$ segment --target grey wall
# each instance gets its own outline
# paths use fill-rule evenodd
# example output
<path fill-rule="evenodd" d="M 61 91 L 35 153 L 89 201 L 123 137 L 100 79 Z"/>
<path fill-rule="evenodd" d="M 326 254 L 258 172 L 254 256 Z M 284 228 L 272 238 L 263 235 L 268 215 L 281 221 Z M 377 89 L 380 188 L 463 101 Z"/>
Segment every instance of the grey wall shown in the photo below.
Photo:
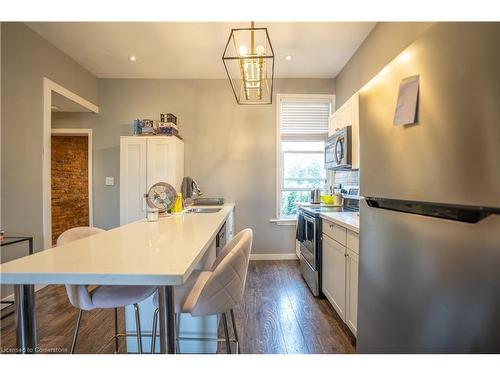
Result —
<path fill-rule="evenodd" d="M 99 102 L 100 110 L 97 123 L 93 126 L 91 114 L 58 114 L 53 123 L 54 127 L 65 127 L 72 123 L 79 127 L 94 127 L 94 224 L 106 228 L 119 226 L 119 135 L 131 135 L 131 123 L 134 118 L 158 118 L 160 112 L 171 112 L 177 116 L 181 134 L 185 141 L 185 173 L 196 179 L 207 196 L 220 197 L 236 203 L 236 230 L 250 226 L 255 232 L 253 253 L 294 253 L 295 226 L 278 226 L 268 220 L 275 217 L 276 193 L 276 104 L 265 106 L 240 106 L 236 104 L 228 82 L 224 80 L 135 80 L 101 79 L 99 83 Z M 334 94 L 334 79 L 277 79 L 275 83 L 275 93 L 299 93 Z M 115 187 L 104 186 L 105 176 L 115 176 Z"/>
<path fill-rule="evenodd" d="M 2 227 L 10 234 L 32 234 L 35 238 L 35 249 L 39 250 L 42 246 L 43 221 L 42 202 L 42 163 L 43 139 L 42 135 L 43 119 L 43 76 L 50 79 L 90 101 L 97 104 L 98 94 L 97 79 L 90 73 L 23 24 L 3 22 L 1 26 L 1 92 L 1 125 L 1 217 Z"/>
<path fill-rule="evenodd" d="M 335 79 L 336 95 L 336 107 L 338 108 L 400 53 L 407 47 L 416 40 L 418 36 L 424 32 L 433 22 L 379 22 L 374 28 Z"/>

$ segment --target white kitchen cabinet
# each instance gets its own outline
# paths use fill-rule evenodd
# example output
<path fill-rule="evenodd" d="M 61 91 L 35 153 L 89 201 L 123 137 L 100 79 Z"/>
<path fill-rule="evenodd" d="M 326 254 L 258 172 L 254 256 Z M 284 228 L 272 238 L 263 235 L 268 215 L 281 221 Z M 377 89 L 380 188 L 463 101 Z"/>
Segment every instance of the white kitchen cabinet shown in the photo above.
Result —
<path fill-rule="evenodd" d="M 345 320 L 346 294 L 346 248 L 331 238 L 324 234 L 323 236 L 322 261 L 322 290 L 326 297 L 343 320 Z"/>
<path fill-rule="evenodd" d="M 328 135 L 332 135 L 336 130 L 347 126 L 351 126 L 352 134 L 352 159 L 351 161 L 353 169 L 359 169 L 359 96 L 357 92 L 350 98 L 338 109 L 333 113 L 329 120 Z"/>
<path fill-rule="evenodd" d="M 355 252 L 357 254 L 359 254 L 359 234 L 351 230 L 347 230 L 346 233 L 346 247 L 351 250 Z"/>
<path fill-rule="evenodd" d="M 357 319 L 358 285 L 359 259 L 358 251 L 359 234 L 328 220 L 323 220 L 322 247 L 322 289 L 323 293 L 336 311 L 355 336 L 357 335 Z"/>
<path fill-rule="evenodd" d="M 147 183 L 148 189 L 157 182 L 169 182 L 179 193 L 184 173 L 184 146 L 183 141 L 176 137 L 157 136 L 155 137 L 147 137 Z"/>
<path fill-rule="evenodd" d="M 323 226 L 322 224 L 323 232 L 323 233 L 327 235 L 332 239 L 344 246 L 346 245 L 346 228 L 339 225 L 335 223 L 324 220 L 323 221 Z"/>
<path fill-rule="evenodd" d="M 121 225 L 144 218 L 146 213 L 144 196 L 152 185 L 159 182 L 166 182 L 170 184 L 179 192 L 184 172 L 184 145 L 182 140 L 173 136 L 125 136 L 120 138 L 120 221 Z"/>
<path fill-rule="evenodd" d="M 340 124 L 340 115 L 336 112 L 335 112 L 330 116 L 329 120 L 328 129 L 328 136 L 332 135 L 335 131 L 341 127 Z"/>
<path fill-rule="evenodd" d="M 146 192 L 147 178 L 147 138 L 134 137 L 122 137 L 120 144 L 120 224 L 122 225 L 145 217 L 145 202 L 143 197 Z"/>
<path fill-rule="evenodd" d="M 359 259 L 359 255 L 355 252 L 348 248 L 347 250 L 346 265 L 346 279 L 347 283 L 346 296 L 346 318 L 345 322 L 351 330 L 356 337 L 357 333 L 357 315 L 358 293 L 358 281 Z"/>
<path fill-rule="evenodd" d="M 353 124 L 353 102 L 351 97 L 343 106 L 339 108 L 338 113 L 339 111 L 339 126 L 342 127 L 352 126 Z"/>

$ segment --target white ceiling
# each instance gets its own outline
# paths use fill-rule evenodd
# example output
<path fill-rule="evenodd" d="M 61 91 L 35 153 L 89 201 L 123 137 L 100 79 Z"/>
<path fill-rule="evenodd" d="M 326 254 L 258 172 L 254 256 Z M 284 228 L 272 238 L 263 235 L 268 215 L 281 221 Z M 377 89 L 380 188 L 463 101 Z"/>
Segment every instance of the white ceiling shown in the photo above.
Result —
<path fill-rule="evenodd" d="M 147 22 L 135 23 L 113 22 L 75 22 L 71 23 L 51 22 L 36 22 L 26 24 L 99 78 L 155 78 L 186 79 L 222 78 L 226 77 L 222 61 L 222 56 L 231 28 L 248 27 L 250 23 L 182 22 Z M 274 22 L 258 22 L 255 27 L 267 27 L 275 54 L 275 78 L 332 78 L 337 75 L 375 25 L 375 22 L 290 22 L 286 23 Z M 129 61 L 130 54 L 138 57 L 136 62 Z M 293 59 L 289 61 L 284 60 L 286 55 L 292 55 Z"/>

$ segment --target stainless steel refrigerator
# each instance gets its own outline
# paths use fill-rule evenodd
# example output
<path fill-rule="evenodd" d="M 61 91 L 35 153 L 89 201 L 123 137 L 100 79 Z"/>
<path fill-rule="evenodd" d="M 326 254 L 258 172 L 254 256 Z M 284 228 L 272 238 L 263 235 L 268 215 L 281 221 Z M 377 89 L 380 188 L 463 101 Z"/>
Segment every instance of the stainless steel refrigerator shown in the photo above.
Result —
<path fill-rule="evenodd" d="M 361 195 L 365 197 L 360 207 L 360 261 L 357 350 L 361 353 L 441 353 L 500 352 L 500 23 L 440 23 L 432 26 L 411 45 L 360 93 L 360 177 Z M 420 75 L 420 84 L 416 124 L 403 126 L 392 125 L 401 80 L 414 75 Z"/>

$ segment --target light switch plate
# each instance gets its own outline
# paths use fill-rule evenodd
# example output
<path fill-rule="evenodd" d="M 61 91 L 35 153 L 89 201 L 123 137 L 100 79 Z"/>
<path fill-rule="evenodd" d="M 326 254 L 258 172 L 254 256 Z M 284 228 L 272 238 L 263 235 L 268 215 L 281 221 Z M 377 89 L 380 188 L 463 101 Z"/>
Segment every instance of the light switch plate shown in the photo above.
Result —
<path fill-rule="evenodd" d="M 114 177 L 106 177 L 105 180 L 105 185 L 108 186 L 113 186 L 114 184 Z"/>

